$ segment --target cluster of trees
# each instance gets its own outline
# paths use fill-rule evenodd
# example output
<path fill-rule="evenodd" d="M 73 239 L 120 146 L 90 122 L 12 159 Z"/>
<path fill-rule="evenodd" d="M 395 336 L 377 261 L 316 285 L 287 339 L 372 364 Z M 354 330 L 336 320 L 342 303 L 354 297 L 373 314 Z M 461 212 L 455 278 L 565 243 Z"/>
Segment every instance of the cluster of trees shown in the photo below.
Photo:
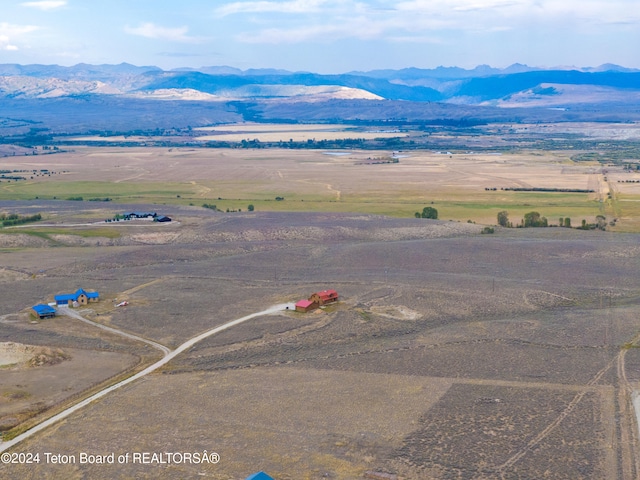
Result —
<path fill-rule="evenodd" d="M 538 212 L 534 211 L 525 214 L 523 220 L 523 228 L 536 227 L 548 227 L 548 222 L 546 217 L 542 217 Z"/>
<path fill-rule="evenodd" d="M 549 225 L 547 218 L 540 215 L 540 213 L 535 211 L 525 213 L 524 217 L 520 223 L 515 226 L 518 227 L 522 227 L 526 228 L 533 227 L 548 227 Z M 497 221 L 499 226 L 513 228 L 513 223 L 509 219 L 507 211 L 500 211 L 497 215 Z M 564 226 L 561 218 L 561 222 L 560 226 Z M 570 223 L 570 219 L 568 219 Z"/>
<path fill-rule="evenodd" d="M 0 221 L 3 227 L 10 226 L 18 225 L 27 223 L 34 222 L 41 220 L 41 214 L 37 214 L 29 216 L 22 216 L 22 217 L 17 214 L 13 213 L 14 214 L 0 214 Z"/>
<path fill-rule="evenodd" d="M 520 223 L 515 226 L 519 228 L 542 227 L 557 226 L 549 224 L 549 223 L 546 217 L 541 216 L 539 212 L 533 211 L 525 214 Z M 595 223 L 588 223 L 583 218 L 581 226 L 575 228 L 586 230 L 595 229 L 606 230 L 606 216 L 598 215 Z M 499 226 L 506 227 L 512 227 L 514 226 L 509 219 L 507 211 L 500 211 L 497 215 L 497 220 Z M 572 228 L 571 222 L 571 218 L 567 217 L 560 217 L 557 227 Z"/>
<path fill-rule="evenodd" d="M 595 191 L 592 189 L 578 189 L 558 188 L 536 187 L 506 187 L 500 189 L 504 191 L 529 192 L 549 192 L 572 193 L 592 193 Z"/>
<path fill-rule="evenodd" d="M 208 204 L 206 203 L 201 206 L 204 208 L 210 209 L 216 211 L 220 211 L 215 204 Z M 247 208 L 248 211 L 254 211 L 255 208 L 253 204 L 249 204 Z M 243 211 L 241 209 L 235 210 L 231 210 L 227 207 L 226 212 L 239 212 Z"/>
<path fill-rule="evenodd" d="M 422 212 L 415 212 L 415 218 L 419 218 L 436 219 L 438 218 L 438 210 L 432 207 L 424 207 Z"/>
<path fill-rule="evenodd" d="M 593 230 L 597 229 L 602 231 L 606 230 L 606 223 L 607 225 L 606 217 L 601 215 L 597 215 L 595 223 L 588 223 L 584 218 L 582 221 L 581 226 L 575 228 L 585 230 Z M 615 221 L 610 224 L 615 225 Z"/>

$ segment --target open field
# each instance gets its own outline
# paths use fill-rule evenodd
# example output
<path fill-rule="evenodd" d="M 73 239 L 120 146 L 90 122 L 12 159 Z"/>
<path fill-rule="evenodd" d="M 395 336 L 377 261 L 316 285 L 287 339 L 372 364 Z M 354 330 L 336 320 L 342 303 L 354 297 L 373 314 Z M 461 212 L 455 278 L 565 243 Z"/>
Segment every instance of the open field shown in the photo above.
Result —
<path fill-rule="evenodd" d="M 76 455 L 76 464 L 0 465 L 0 476 L 15 478 L 186 478 L 241 479 L 261 469 L 278 479 L 359 479 L 376 472 L 396 475 L 398 479 L 499 478 L 637 479 L 637 429 L 630 405 L 630 389 L 638 389 L 638 349 L 632 347 L 640 330 L 640 251 L 637 234 L 553 229 L 498 229 L 494 235 L 480 235 L 481 226 L 466 223 L 383 217 L 358 213 L 261 212 L 225 214 L 194 206 L 161 206 L 175 221 L 168 225 L 133 222 L 115 226 L 119 236 L 88 236 L 77 226 L 124 209 L 149 210 L 155 206 L 41 200 L 34 202 L 1 202 L 1 208 L 25 214 L 42 210 L 57 227 L 45 238 L 26 233 L 0 234 L 0 288 L 10 287 L 13 295 L 2 300 L 1 340 L 86 353 L 86 366 L 97 366 L 102 351 L 125 362 L 137 355 L 145 362 L 154 354 L 149 348 L 64 317 L 32 323 L 26 309 L 34 303 L 51 300 L 53 294 L 81 287 L 100 291 L 103 300 L 80 312 L 94 320 L 172 347 L 212 327 L 278 303 L 295 301 L 323 288 L 337 288 L 342 302 L 308 314 L 285 312 L 257 318 L 202 341 L 153 374 L 103 398 L 60 423 L 18 445 L 11 451 Z M 78 453 L 197 452 L 219 452 L 220 464 L 78 464 Z M 36 389 L 39 376 L 62 364 L 21 370 L 20 381 L 0 376 L 7 388 Z M 50 375 L 49 393 L 59 399 L 67 386 L 64 376 Z M 113 307 L 121 299 L 131 302 L 126 308 Z"/>
<path fill-rule="evenodd" d="M 547 124 L 517 126 L 504 124 L 465 130 L 409 133 L 445 146 L 454 140 L 468 144 L 468 150 L 319 150 L 165 147 L 76 147 L 50 155 L 12 155 L 0 159 L 0 169 L 55 172 L 18 181 L 0 181 L 0 213 L 42 214 L 42 221 L 0 229 L 0 313 L 0 421 L 0 431 L 7 439 L 89 394 L 154 362 L 162 353 L 148 345 L 66 316 L 36 321 L 28 307 L 79 288 L 100 291 L 101 301 L 78 310 L 86 319 L 174 348 L 202 332 L 273 305 L 296 301 L 324 288 L 337 288 L 341 302 L 306 314 L 283 311 L 255 318 L 200 341 L 155 372 L 105 396 L 9 450 L 40 454 L 40 464 L 0 464 L 0 478 L 202 478 L 241 480 L 260 469 L 281 480 L 331 479 L 636 479 L 640 475 L 639 432 L 632 404 L 633 393 L 640 391 L 640 172 L 635 169 L 634 145 L 580 150 L 566 142 L 637 141 L 637 125 Z M 270 125 L 245 123 L 197 130 L 211 139 L 277 141 L 361 137 L 366 131 L 333 125 Z M 219 452 L 219 464 L 140 462 L 80 464 L 78 454 L 197 452 Z M 605 215 L 607 232 L 560 228 L 497 228 L 493 235 L 480 234 L 505 209 L 514 225 L 528 212 L 537 211 L 553 225 L 570 216 L 573 227 Z M 153 211 L 174 219 L 164 224 L 144 220 L 104 222 L 126 211 Z M 426 205 L 437 208 L 440 221 L 413 218 Z M 566 149 L 529 149 L 538 139 L 546 145 L 561 139 Z M 61 464 L 45 460 L 46 453 L 68 455 L 76 461 Z M 591 190 L 582 193 L 503 190 L 516 188 Z M 522 134 L 528 148 L 513 147 Z M 373 132 L 366 134 L 398 136 L 398 132 Z M 515 137 L 487 134 L 492 129 Z"/>
<path fill-rule="evenodd" d="M 438 210 L 440 219 L 495 224 L 498 211 L 507 210 L 513 223 L 518 223 L 526 212 L 536 210 L 556 225 L 559 218 L 570 217 L 576 227 L 584 218 L 591 224 L 597 215 L 604 215 L 608 221 L 617 219 L 615 231 L 640 231 L 640 183 L 629 183 L 640 179 L 640 173 L 624 171 L 621 166 L 606 167 L 594 162 L 576 162 L 570 159 L 576 151 L 526 151 L 498 154 L 463 153 L 451 154 L 428 151 L 401 152 L 399 164 L 361 164 L 364 162 L 391 159 L 392 151 L 335 151 L 268 149 L 227 149 L 76 147 L 73 151 L 44 156 L 7 157 L 1 160 L 5 169 L 47 169 L 58 172 L 54 175 L 29 178 L 25 181 L 0 182 L 0 200 L 20 199 L 24 200 L 81 198 L 85 201 L 109 199 L 115 203 L 150 203 L 200 206 L 205 203 L 223 210 L 246 210 L 251 203 L 257 211 L 314 211 L 368 213 L 408 218 L 426 206 L 432 205 Z M 542 188 L 594 190 L 590 193 L 506 191 L 501 188 Z"/>

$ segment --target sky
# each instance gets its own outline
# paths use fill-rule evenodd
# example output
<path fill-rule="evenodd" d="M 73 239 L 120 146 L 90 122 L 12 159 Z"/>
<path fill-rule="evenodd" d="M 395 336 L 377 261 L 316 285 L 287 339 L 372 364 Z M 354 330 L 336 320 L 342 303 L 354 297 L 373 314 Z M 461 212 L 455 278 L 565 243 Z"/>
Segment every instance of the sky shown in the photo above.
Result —
<path fill-rule="evenodd" d="M 378 69 L 425 68 L 452 66 L 471 68 L 483 64 L 501 68 L 517 63 L 540 67 L 570 66 L 583 67 L 612 63 L 632 68 L 640 68 L 640 11 L 637 0 L 240 0 L 233 1 L 178 0 L 0 0 L 0 63 L 74 65 L 79 63 L 153 65 L 165 69 L 224 65 L 242 69 L 272 68 L 330 74 Z"/>

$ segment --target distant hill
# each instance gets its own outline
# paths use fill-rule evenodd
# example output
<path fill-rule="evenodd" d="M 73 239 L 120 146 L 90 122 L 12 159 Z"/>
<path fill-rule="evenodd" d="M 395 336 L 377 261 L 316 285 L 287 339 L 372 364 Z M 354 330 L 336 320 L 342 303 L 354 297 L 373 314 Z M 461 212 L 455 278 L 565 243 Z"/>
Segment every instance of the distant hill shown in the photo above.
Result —
<path fill-rule="evenodd" d="M 394 84 L 386 80 L 372 77 L 349 75 L 323 75 L 308 73 L 294 73 L 283 75 L 214 75 L 197 72 L 164 72 L 159 74 L 149 73 L 150 82 L 143 87 L 144 90 L 187 88 L 218 95 L 222 93 L 230 97 L 243 95 L 234 95 L 234 91 L 251 85 L 260 85 L 339 86 L 362 90 L 389 100 L 432 101 L 438 101 L 443 99 L 442 94 L 434 89 L 426 87 L 416 87 Z"/>
<path fill-rule="evenodd" d="M 341 88 L 351 89 L 348 96 L 354 98 L 398 100 L 417 102 L 442 102 L 473 105 L 486 104 L 503 105 L 510 96 L 529 91 L 545 84 L 574 85 L 602 87 L 627 91 L 640 90 L 640 71 L 609 64 L 593 68 L 544 70 L 517 63 L 501 70 L 484 64 L 469 70 L 456 67 L 440 67 L 433 69 L 408 68 L 397 70 L 381 70 L 330 75 L 269 69 L 241 70 L 227 66 L 177 69 L 167 72 L 153 66 L 136 66 L 123 63 L 118 65 L 96 65 L 80 64 L 69 67 L 54 65 L 26 65 L 8 64 L 0 65 L 0 78 L 14 76 L 14 81 L 6 78 L 0 84 L 1 94 L 36 98 L 44 96 L 71 96 L 90 93 L 127 95 L 143 93 L 150 98 L 163 96 L 153 94 L 154 90 L 174 91 L 173 98 L 179 98 L 179 92 L 190 92 L 184 99 L 205 98 L 192 95 L 196 92 L 206 93 L 211 100 L 228 100 L 291 97 L 300 100 L 317 94 L 317 89 L 304 87 L 324 87 L 327 97 L 332 90 L 337 98 L 345 97 Z M 15 77 L 23 77 L 20 82 Z"/>
<path fill-rule="evenodd" d="M 110 122 L 114 123 L 112 130 L 135 128 L 178 128 L 246 119 L 257 121 L 385 121 L 470 124 L 479 122 L 564 121 L 572 120 L 627 121 L 640 120 L 640 71 L 610 64 L 586 68 L 560 67 L 548 70 L 515 63 L 503 70 L 484 65 L 470 69 L 443 67 L 432 69 L 409 68 L 397 70 L 380 70 L 329 75 L 271 69 L 241 70 L 228 66 L 175 69 L 168 72 L 153 66 L 137 66 L 124 63 L 117 65 L 96 65 L 80 64 L 72 66 L 0 64 L 0 129 L 53 128 L 59 131 L 105 129 Z"/>

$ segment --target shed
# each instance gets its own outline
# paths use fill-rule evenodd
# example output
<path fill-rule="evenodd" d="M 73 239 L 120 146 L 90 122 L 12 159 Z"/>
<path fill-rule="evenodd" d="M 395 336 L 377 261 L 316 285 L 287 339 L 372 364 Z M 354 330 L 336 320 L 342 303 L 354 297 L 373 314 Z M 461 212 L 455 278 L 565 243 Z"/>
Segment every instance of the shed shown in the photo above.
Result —
<path fill-rule="evenodd" d="M 155 221 L 160 222 L 170 222 L 173 220 L 169 217 L 164 215 L 160 215 L 156 217 L 155 216 Z"/>
<path fill-rule="evenodd" d="M 321 306 L 324 305 L 337 302 L 339 297 L 337 291 L 332 289 L 323 290 L 323 291 L 312 294 L 309 298 L 309 300 L 316 303 Z"/>
<path fill-rule="evenodd" d="M 318 304 L 309 300 L 299 300 L 295 305 L 295 309 L 296 311 L 305 313 L 311 310 L 318 308 Z"/>
<path fill-rule="evenodd" d="M 52 306 L 43 304 L 39 304 L 32 307 L 32 309 L 37 316 L 41 319 L 48 318 L 52 318 L 56 316 L 56 310 Z"/>
<path fill-rule="evenodd" d="M 270 476 L 265 473 L 265 472 L 261 471 L 251 475 L 244 480 L 275 480 Z"/>

